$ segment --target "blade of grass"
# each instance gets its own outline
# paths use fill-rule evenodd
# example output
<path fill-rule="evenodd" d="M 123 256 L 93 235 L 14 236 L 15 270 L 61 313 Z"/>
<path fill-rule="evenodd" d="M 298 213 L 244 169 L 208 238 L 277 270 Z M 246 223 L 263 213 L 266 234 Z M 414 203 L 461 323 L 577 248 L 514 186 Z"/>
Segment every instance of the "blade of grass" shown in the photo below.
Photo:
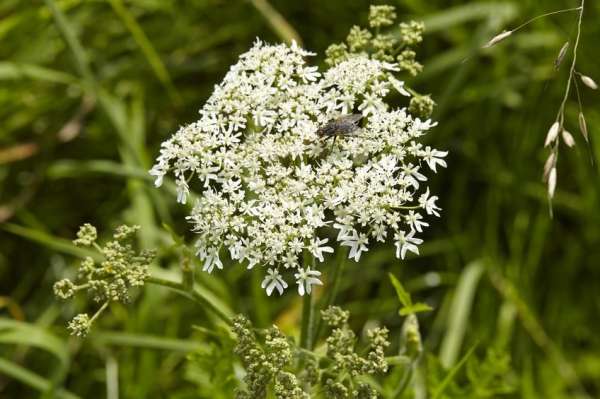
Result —
<path fill-rule="evenodd" d="M 482 263 L 479 261 L 475 261 L 467 265 L 459 278 L 452 303 L 450 307 L 447 332 L 442 343 L 440 353 L 440 360 L 442 365 L 447 368 L 452 367 L 455 363 L 459 353 L 464 337 L 475 294 L 479 281 L 484 270 Z"/>
<path fill-rule="evenodd" d="M 88 84 L 94 84 L 95 80 L 86 54 L 81 44 L 77 38 L 77 34 L 62 12 L 56 4 L 54 0 L 44 0 L 50 10 L 58 27 L 74 57 L 78 71 Z"/>
<path fill-rule="evenodd" d="M 115 332 L 94 332 L 90 338 L 103 345 L 131 347 L 171 351 L 191 352 L 202 347 L 201 343 L 190 340 L 167 338 L 160 336 L 155 336 L 144 334 L 139 334 Z"/>
<path fill-rule="evenodd" d="M 303 43 L 301 37 L 288 21 L 266 0 L 251 0 L 252 4 L 267 21 L 271 26 L 276 34 L 284 41 L 288 43 L 295 41 L 300 47 Z"/>
<path fill-rule="evenodd" d="M 80 83 L 78 78 L 68 73 L 32 64 L 19 63 L 6 61 L 4 62 L 0 62 L 0 80 L 18 79 L 27 78 L 42 81 L 71 85 L 79 85 Z"/>
<path fill-rule="evenodd" d="M 471 347 L 467 352 L 460 360 L 448 373 L 437 388 L 435 390 L 433 396 L 432 394 L 432 399 L 436 399 L 440 397 L 448 385 L 453 379 L 457 373 L 463 366 L 470 357 L 474 352 L 478 344 L 477 343 Z"/>
<path fill-rule="evenodd" d="M 173 84 L 169 73 L 156 50 L 140 25 L 124 4 L 122 0 L 108 0 L 114 11 L 128 30 L 146 58 L 154 73 L 166 89 L 168 93 L 173 99 L 181 100 Z"/>
<path fill-rule="evenodd" d="M 487 3 L 470 4 L 472 3 L 456 6 L 423 18 L 426 28 L 425 33 L 433 33 L 439 31 L 445 31 L 456 25 L 463 24 L 472 20 L 485 19 L 492 17 L 497 18 L 501 18 L 509 20 L 517 16 L 517 8 L 514 4 L 507 2 L 485 2 Z"/>
<path fill-rule="evenodd" d="M 517 290 L 512 283 L 497 272 L 491 271 L 489 275 L 490 280 L 495 289 L 500 293 L 503 298 L 511 303 L 515 306 L 517 314 L 524 328 L 537 346 L 541 348 L 554 365 L 555 369 L 564 380 L 575 387 L 581 397 L 591 398 L 579 378 L 574 367 L 567 359 L 556 344 L 551 339 L 525 301 L 520 296 Z"/>
<path fill-rule="evenodd" d="M 147 181 L 152 181 L 153 179 L 146 170 L 138 167 L 126 165 L 116 162 L 108 160 L 89 160 L 85 161 L 73 160 L 59 160 L 50 165 L 46 171 L 47 176 L 52 179 L 56 179 L 74 177 L 84 177 L 90 174 L 106 174 L 123 177 L 141 179 Z"/>
<path fill-rule="evenodd" d="M 47 379 L 16 363 L 0 357 L 0 371 L 6 375 L 24 384 L 41 392 L 47 392 L 52 389 L 52 383 Z M 62 388 L 56 390 L 54 393 L 55 397 L 66 399 L 78 399 L 80 397 Z"/>
<path fill-rule="evenodd" d="M 163 286 L 171 289 L 203 306 L 217 316 L 223 321 L 229 325 L 232 324 L 231 318 L 232 314 L 231 310 L 226 307 L 223 303 L 219 301 L 207 291 L 195 288 L 188 291 L 182 283 L 181 283 L 152 276 L 146 280 L 148 283 Z"/>
<path fill-rule="evenodd" d="M 84 258 L 88 256 L 96 260 L 101 260 L 101 256 L 97 252 L 76 246 L 69 240 L 55 237 L 41 231 L 10 223 L 5 223 L 0 226 L 0 228 L 11 233 L 32 241 L 36 242 L 50 249 L 63 253 L 81 258 Z"/>
<path fill-rule="evenodd" d="M 66 369 L 70 362 L 70 358 L 68 349 L 65 343 L 58 338 L 41 327 L 27 323 L 4 318 L 0 318 L 0 344 L 9 344 L 29 346 L 38 348 L 48 352 L 55 356 L 61 364 L 62 368 Z"/>

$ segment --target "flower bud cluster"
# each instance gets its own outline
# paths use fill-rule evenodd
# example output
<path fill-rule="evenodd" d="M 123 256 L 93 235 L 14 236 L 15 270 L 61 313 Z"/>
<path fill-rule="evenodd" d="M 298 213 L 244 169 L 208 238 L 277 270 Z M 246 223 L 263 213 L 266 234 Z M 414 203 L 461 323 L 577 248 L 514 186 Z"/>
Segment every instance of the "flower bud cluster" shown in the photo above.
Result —
<path fill-rule="evenodd" d="M 233 322 L 233 331 L 237 337 L 237 343 L 235 349 L 236 354 L 240 357 L 246 371 L 243 381 L 245 385 L 244 389 L 239 389 L 236 393 L 236 398 L 240 399 L 264 397 L 270 384 L 273 382 L 275 397 L 279 399 L 309 399 L 308 394 L 303 391 L 296 376 L 288 370 L 292 360 L 291 344 L 283 334 L 275 327 L 267 329 L 264 345 L 260 344 L 252 329 L 251 323 L 242 316 L 237 316 Z"/>
<path fill-rule="evenodd" d="M 394 24 L 396 19 L 395 7 L 387 5 L 371 6 L 369 16 L 369 26 L 373 31 L 356 26 L 352 27 L 344 43 L 330 45 L 326 52 L 326 62 L 331 66 L 347 60 L 354 55 L 364 55 L 385 62 L 396 62 L 399 71 L 407 71 L 411 76 L 415 76 L 422 71 L 423 67 L 416 59 L 416 52 L 412 49 L 423 41 L 424 23 L 415 21 L 401 22 L 395 29 L 391 28 Z M 428 117 L 430 114 L 414 114 L 418 116 Z M 384 32 L 381 28 L 387 28 Z"/>
<path fill-rule="evenodd" d="M 162 144 L 160 155 L 150 173 L 156 177 L 156 185 L 161 185 L 165 175 L 170 174 L 175 178 L 179 202 L 186 202 L 191 189 L 201 193 L 188 219 L 197 235 L 197 253 L 206 272 L 223 268 L 227 258 L 246 265 L 248 269 L 259 266 L 266 270 L 262 286 L 270 296 L 275 290 L 281 295 L 288 286 L 289 278 L 294 277 L 300 295 L 311 294 L 311 286 L 321 284 L 318 266 L 304 267 L 301 261 L 306 254 L 321 262 L 336 249 L 331 237 L 337 233 L 336 243 L 350 248 L 349 256 L 357 262 L 373 243 L 394 240 L 399 258 L 404 258 L 407 252 L 417 253 L 422 240 L 416 237 L 428 223 L 423 220 L 423 213 L 437 216 L 436 196 L 429 197 L 423 167 L 436 171 L 436 165 L 445 166 L 446 152 L 423 146 L 419 141 L 436 123 L 413 117 L 404 108 L 391 109 L 384 98 L 393 90 L 405 95 L 410 95 L 392 72 L 398 71 L 398 64 L 371 58 L 366 54 L 355 54 L 321 72 L 305 63 L 310 53 L 294 44 L 271 46 L 258 41 L 230 70 L 200 112 L 200 120 L 182 128 L 170 139 Z M 357 133 L 328 141 L 317 133 L 320 128 L 345 115 L 360 114 L 363 119 Z M 354 30 L 355 42 L 366 41 L 368 34 Z"/>
<path fill-rule="evenodd" d="M 74 241 L 75 245 L 95 248 L 100 254 L 103 259 L 98 263 L 91 257 L 87 257 L 81 261 L 79 268 L 76 282 L 66 279 L 61 279 L 54 284 L 54 294 L 61 299 L 70 299 L 77 291 L 85 291 L 92 297 L 95 302 L 103 303 L 102 309 L 91 318 L 86 314 L 78 314 L 69 324 L 69 328 L 74 335 L 85 336 L 89 330 L 93 322 L 110 301 L 126 302 L 130 300 L 130 288 L 142 286 L 149 275 L 149 265 L 155 256 L 153 251 L 148 250 L 136 251 L 133 247 L 132 240 L 139 227 L 121 226 L 117 227 L 112 240 L 101 246 L 97 244 L 97 232 L 95 227 L 89 224 L 84 224 L 80 229 Z"/>
<path fill-rule="evenodd" d="M 387 372 L 388 366 L 384 353 L 385 349 L 389 345 L 387 328 L 375 328 L 368 331 L 367 335 L 369 350 L 366 357 L 362 357 L 355 353 L 355 348 L 357 339 L 354 333 L 348 326 L 347 321 L 349 314 L 338 307 L 332 307 L 322 312 L 323 320 L 333 329 L 330 336 L 326 339 L 327 347 L 327 356 L 334 360 L 333 369 L 336 373 L 341 373 L 348 372 L 352 376 L 357 376 L 363 374 L 368 374 L 383 373 Z"/>
<path fill-rule="evenodd" d="M 356 353 L 357 338 L 348 325 L 349 313 L 337 307 L 331 307 L 321 312 L 322 317 L 333 330 L 326 339 L 326 353 L 298 348 L 293 341 L 284 336 L 276 327 L 261 331 L 257 334 L 248 320 L 242 316 L 238 316 L 234 319 L 233 330 L 238 339 L 234 351 L 241 359 L 246 372 L 243 379 L 244 387 L 237 392 L 237 398 L 251 398 L 264 397 L 267 392 L 274 392 L 277 399 L 304 399 L 317 392 L 328 398 L 338 398 L 369 399 L 379 397 L 376 389 L 367 382 L 366 376 L 372 377 L 388 372 L 388 364 L 385 358 L 384 351 L 389 345 L 387 328 L 375 328 L 368 331 L 366 353 L 363 357 Z M 256 337 L 265 335 L 263 340 Z"/>

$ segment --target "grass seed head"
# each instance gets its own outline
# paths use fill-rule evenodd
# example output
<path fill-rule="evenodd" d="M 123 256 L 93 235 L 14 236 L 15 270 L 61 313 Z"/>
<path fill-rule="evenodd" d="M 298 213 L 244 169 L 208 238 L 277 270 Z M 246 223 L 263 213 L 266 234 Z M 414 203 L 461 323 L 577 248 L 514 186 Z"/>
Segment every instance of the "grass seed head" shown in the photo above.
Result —
<path fill-rule="evenodd" d="M 513 32 L 511 31 L 505 31 L 495 36 L 487 43 L 482 47 L 484 48 L 489 48 L 510 36 Z"/>
<path fill-rule="evenodd" d="M 598 86 L 594 80 L 590 77 L 585 75 L 581 75 L 581 80 L 583 83 L 585 85 L 590 88 L 594 90 L 598 90 Z"/>
<path fill-rule="evenodd" d="M 561 127 L 558 121 L 557 121 L 553 123 L 548 132 L 546 137 L 544 146 L 546 147 L 556 140 L 557 137 L 560 132 L 561 128 Z"/>

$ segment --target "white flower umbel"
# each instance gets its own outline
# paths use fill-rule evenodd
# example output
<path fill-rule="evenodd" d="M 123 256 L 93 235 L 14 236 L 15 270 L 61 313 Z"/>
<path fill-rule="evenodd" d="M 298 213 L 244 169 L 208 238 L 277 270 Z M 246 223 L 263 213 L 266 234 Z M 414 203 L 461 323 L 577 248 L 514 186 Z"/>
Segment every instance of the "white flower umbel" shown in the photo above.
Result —
<path fill-rule="evenodd" d="M 178 202 L 185 203 L 193 192 L 200 194 L 188 219 L 198 235 L 197 251 L 206 272 L 223 268 L 224 257 L 246 264 L 248 268 L 263 267 L 269 271 L 262 285 L 269 295 L 276 289 L 281 293 L 287 286 L 284 280 L 286 273 L 295 273 L 300 292 L 310 293 L 310 285 L 319 284 L 317 269 L 304 269 L 300 260 L 309 252 L 320 263 L 340 245 L 351 247 L 349 257 L 358 261 L 371 242 L 384 242 L 394 236 L 398 257 L 404 258 L 407 251 L 417 253 L 422 240 L 413 236 L 429 224 L 423 220 L 423 214 L 439 216 L 436 196 L 430 196 L 424 164 L 435 173 L 437 165 L 445 167 L 446 152 L 422 146 L 419 140 L 435 123 L 412 117 L 404 108 L 392 109 L 384 99 L 392 90 L 407 95 L 403 82 L 393 75 L 398 65 L 372 60 L 366 56 L 353 56 L 322 73 L 305 61 L 311 54 L 294 44 L 271 46 L 258 41 L 231 68 L 200 111 L 200 120 L 183 127 L 162 145 L 160 155 L 151 171 L 158 186 L 169 172 L 176 182 Z M 350 113 L 363 114 L 357 134 L 326 140 L 317 135 L 317 130 L 336 118 Z M 337 235 L 337 246 L 330 240 Z"/>

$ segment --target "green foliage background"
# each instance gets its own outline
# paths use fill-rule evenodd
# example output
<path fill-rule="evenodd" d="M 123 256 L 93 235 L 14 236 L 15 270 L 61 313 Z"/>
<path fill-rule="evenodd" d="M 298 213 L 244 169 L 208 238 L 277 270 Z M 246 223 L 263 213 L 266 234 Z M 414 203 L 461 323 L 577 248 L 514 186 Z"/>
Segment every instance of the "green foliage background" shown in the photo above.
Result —
<path fill-rule="evenodd" d="M 76 313 L 90 309 L 85 301 L 64 305 L 53 298 L 51 284 L 71 272 L 77 253 L 69 243 L 81 223 L 92 222 L 104 233 L 122 222 L 142 225 L 141 246 L 159 248 L 160 262 L 154 273 L 177 278 L 181 253 L 161 224 L 166 223 L 192 241 L 183 217 L 188 210 L 176 204 L 168 186 L 158 191 L 147 174 L 161 142 L 182 125 L 196 120 L 197 111 L 229 67 L 257 36 L 274 43 L 297 33 L 306 48 L 318 52 L 321 64 L 327 45 L 343 40 L 351 25 L 366 23 L 369 1 L 271 1 L 280 18 L 262 1 L 192 0 L 68 0 L 42 1 L 3 0 L 0 4 L 0 354 L 0 397 L 114 397 L 117 382 L 121 397 L 230 397 L 230 341 L 218 343 L 191 325 L 213 328 L 215 320 L 199 307 L 158 287 L 145 287 L 130 307 L 112 305 L 87 341 L 68 337 L 63 323 Z M 401 19 L 425 20 L 426 34 L 419 56 L 426 70 L 409 83 L 422 93 L 431 93 L 438 104 L 434 116 L 440 123 L 427 140 L 437 148 L 450 150 L 449 167 L 434 178 L 431 191 L 439 195 L 443 216 L 427 231 L 421 257 L 398 261 L 390 245 L 374 247 L 358 263 L 347 263 L 336 303 L 351 311 L 354 328 L 376 319 L 388 327 L 396 343 L 402 322 L 388 272 L 398 276 L 416 301 L 429 303 L 436 310 L 419 316 L 425 349 L 423 384 L 437 385 L 476 342 L 475 352 L 440 397 L 574 398 L 600 396 L 600 185 L 598 163 L 591 164 L 590 157 L 600 158 L 600 98 L 598 92 L 583 90 L 584 109 L 592 139 L 589 153 L 580 134 L 575 149 L 561 149 L 554 220 L 550 219 L 541 170 L 547 153 L 542 149 L 545 133 L 554 119 L 565 88 L 567 67 L 556 73 L 551 65 L 564 41 L 574 39 L 575 13 L 567 13 L 538 21 L 491 50 L 481 51 L 480 46 L 500 31 L 542 13 L 579 5 L 574 1 L 496 1 L 392 0 Z M 297 334 L 301 300 L 291 291 L 282 298 L 267 298 L 260 288 L 259 276 L 239 267 L 226 268 L 222 273 L 196 275 L 201 288 L 220 300 L 224 308 L 247 314 L 258 327 L 275 322 L 288 334 Z M 600 81 L 600 2 L 588 2 L 578 58 L 579 70 Z M 577 104 L 568 102 L 566 125 L 574 134 L 577 130 Z M 57 22 L 48 6 L 58 7 L 67 18 Z"/>

